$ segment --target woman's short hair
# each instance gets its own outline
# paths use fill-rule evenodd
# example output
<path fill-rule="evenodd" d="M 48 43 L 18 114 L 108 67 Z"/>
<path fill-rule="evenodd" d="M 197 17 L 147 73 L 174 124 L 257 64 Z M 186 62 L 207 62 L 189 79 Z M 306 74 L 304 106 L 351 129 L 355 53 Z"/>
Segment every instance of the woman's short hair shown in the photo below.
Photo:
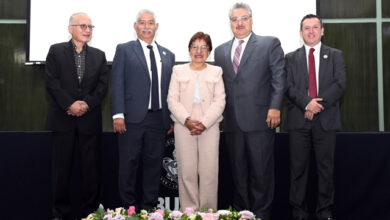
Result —
<path fill-rule="evenodd" d="M 191 38 L 189 42 L 188 47 L 188 48 L 190 52 L 193 42 L 199 39 L 200 40 L 204 40 L 206 43 L 208 47 L 208 51 L 211 52 L 212 50 L 212 44 L 210 36 L 207 34 L 202 32 L 198 32 L 194 34 Z"/>

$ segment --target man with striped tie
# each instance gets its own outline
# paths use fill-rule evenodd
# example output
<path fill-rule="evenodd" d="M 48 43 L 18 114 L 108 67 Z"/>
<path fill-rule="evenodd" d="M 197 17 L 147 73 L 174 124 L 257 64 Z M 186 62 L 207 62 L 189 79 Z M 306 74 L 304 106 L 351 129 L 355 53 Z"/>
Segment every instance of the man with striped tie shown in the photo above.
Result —
<path fill-rule="evenodd" d="M 236 3 L 230 11 L 229 16 L 232 31 L 234 35 L 233 39 L 217 47 L 215 51 L 215 65 L 221 66 L 223 70 L 223 77 L 226 93 L 226 105 L 224 113 L 224 128 L 228 153 L 232 171 L 234 191 L 233 200 L 233 208 L 240 210 L 249 210 L 255 213 L 256 217 L 266 220 L 270 220 L 270 209 L 274 194 L 274 158 L 273 149 L 274 145 L 275 129 L 280 124 L 280 111 L 285 89 L 284 54 L 280 42 L 277 38 L 260 36 L 252 32 L 252 12 L 250 6 L 244 3 Z"/>

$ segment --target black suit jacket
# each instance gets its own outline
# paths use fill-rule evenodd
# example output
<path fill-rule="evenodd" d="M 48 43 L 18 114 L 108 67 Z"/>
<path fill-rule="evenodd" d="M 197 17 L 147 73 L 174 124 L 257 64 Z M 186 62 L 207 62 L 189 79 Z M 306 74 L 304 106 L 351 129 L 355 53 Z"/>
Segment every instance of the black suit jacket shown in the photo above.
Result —
<path fill-rule="evenodd" d="M 55 44 L 51 46 L 46 59 L 45 74 L 46 86 L 51 98 L 49 106 L 46 125 L 48 130 L 59 131 L 68 131 L 77 127 L 80 132 L 87 133 L 93 133 L 100 132 L 102 128 L 101 103 L 105 96 L 107 91 L 108 81 L 108 69 L 104 52 L 95 48 L 86 46 L 86 64 L 85 71 L 81 85 L 78 81 L 73 49 L 73 45 L 70 40 L 69 42 Z M 67 110 L 75 100 L 83 100 L 88 104 L 89 108 L 87 113 L 80 117 L 71 116 L 67 114 Z"/>
<path fill-rule="evenodd" d="M 345 87 L 346 78 L 345 73 L 345 66 L 343 56 L 341 51 L 322 44 L 320 49 L 319 70 L 319 88 L 318 97 L 324 99 L 320 103 L 326 108 L 317 115 L 324 130 L 337 130 L 341 129 L 341 124 L 339 108 L 339 100 L 343 94 Z M 308 71 L 305 47 L 304 46 L 286 55 L 286 61 L 285 70 L 287 74 L 287 81 L 288 87 L 286 93 L 289 100 L 288 105 L 287 118 L 285 128 L 289 130 L 299 129 L 303 127 L 305 120 L 304 116 L 305 108 L 312 98 L 308 94 L 308 89 L 309 85 L 308 78 Z"/>

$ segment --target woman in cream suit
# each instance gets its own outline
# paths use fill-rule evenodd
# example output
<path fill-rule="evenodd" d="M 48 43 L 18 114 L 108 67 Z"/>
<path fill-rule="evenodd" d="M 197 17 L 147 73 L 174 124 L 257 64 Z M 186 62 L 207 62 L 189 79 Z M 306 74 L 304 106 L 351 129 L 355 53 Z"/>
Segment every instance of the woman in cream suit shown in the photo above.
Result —
<path fill-rule="evenodd" d="M 178 166 L 179 194 L 181 209 L 192 208 L 195 210 L 217 208 L 219 141 L 220 134 L 219 127 L 219 123 L 222 119 L 222 115 L 225 105 L 225 92 L 222 77 L 222 69 L 216 66 L 210 65 L 205 62 L 209 55 L 212 49 L 212 43 L 209 35 L 202 32 L 198 32 L 192 36 L 188 46 L 189 52 L 191 59 L 190 63 L 174 66 L 167 99 L 169 109 L 172 113 L 171 117 L 175 123 L 174 130 L 176 151 Z"/>

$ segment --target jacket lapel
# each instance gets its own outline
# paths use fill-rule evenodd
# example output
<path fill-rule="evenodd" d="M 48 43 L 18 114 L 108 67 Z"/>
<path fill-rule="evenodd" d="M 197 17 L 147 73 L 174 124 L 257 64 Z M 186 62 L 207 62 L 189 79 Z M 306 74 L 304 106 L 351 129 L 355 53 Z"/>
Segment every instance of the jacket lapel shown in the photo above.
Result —
<path fill-rule="evenodd" d="M 256 41 L 256 36 L 252 31 L 252 34 L 249 39 L 246 46 L 243 55 L 242 53 L 242 58 L 241 58 L 239 66 L 238 65 L 237 75 L 240 74 L 240 70 L 241 70 L 243 65 L 240 64 L 245 64 L 248 58 L 249 58 L 253 51 L 255 47 Z"/>
<path fill-rule="evenodd" d="M 144 68 L 144 72 L 146 75 L 146 76 L 149 80 L 151 82 L 150 76 L 146 61 L 142 46 L 138 38 L 137 41 L 136 47 L 134 51 L 136 55 L 142 64 L 142 65 Z"/>
<path fill-rule="evenodd" d="M 72 72 L 70 77 L 72 77 L 74 81 L 74 83 L 79 84 L 76 67 L 74 57 L 74 50 L 73 45 L 71 41 L 71 39 L 65 46 L 65 51 L 66 55 L 65 57 L 67 58 L 67 62 L 69 65 Z"/>
<path fill-rule="evenodd" d="M 85 63 L 85 70 L 82 82 L 81 81 L 81 86 L 83 86 L 85 81 L 86 77 L 90 75 L 89 67 L 92 66 L 91 64 L 93 56 L 94 55 L 90 52 L 88 44 L 87 44 L 85 48 L 86 52 Z"/>
<path fill-rule="evenodd" d="M 168 61 L 167 54 L 160 45 L 156 42 L 156 43 L 160 57 L 161 61 L 161 80 L 160 85 L 162 86 L 164 85 L 163 81 L 164 82 L 166 78 L 166 74 L 172 70 L 167 70 L 167 65 L 164 64 L 168 64 Z M 156 62 L 158 62 L 157 59 Z"/>
<path fill-rule="evenodd" d="M 326 75 L 327 71 L 326 69 L 329 63 L 328 61 L 329 55 L 329 48 L 326 46 L 322 44 L 321 47 L 320 51 L 319 64 L 319 94 L 321 94 L 321 90 L 322 88 L 321 84 L 323 84 L 324 83 L 326 79 Z"/>
<path fill-rule="evenodd" d="M 229 71 L 227 73 L 223 73 L 229 75 L 233 78 L 237 75 L 234 72 L 233 66 L 231 58 L 231 54 L 232 46 L 234 41 L 234 37 L 229 43 L 225 45 L 224 51 L 225 57 L 225 61 L 226 65 L 224 66 L 227 66 Z"/>
<path fill-rule="evenodd" d="M 306 53 L 305 46 L 303 46 L 299 49 L 298 54 L 298 56 L 297 61 L 299 66 L 298 67 L 299 71 L 300 69 L 301 76 L 304 80 L 305 85 L 308 89 L 309 84 L 308 77 L 309 74 L 308 73 L 307 58 Z"/>

